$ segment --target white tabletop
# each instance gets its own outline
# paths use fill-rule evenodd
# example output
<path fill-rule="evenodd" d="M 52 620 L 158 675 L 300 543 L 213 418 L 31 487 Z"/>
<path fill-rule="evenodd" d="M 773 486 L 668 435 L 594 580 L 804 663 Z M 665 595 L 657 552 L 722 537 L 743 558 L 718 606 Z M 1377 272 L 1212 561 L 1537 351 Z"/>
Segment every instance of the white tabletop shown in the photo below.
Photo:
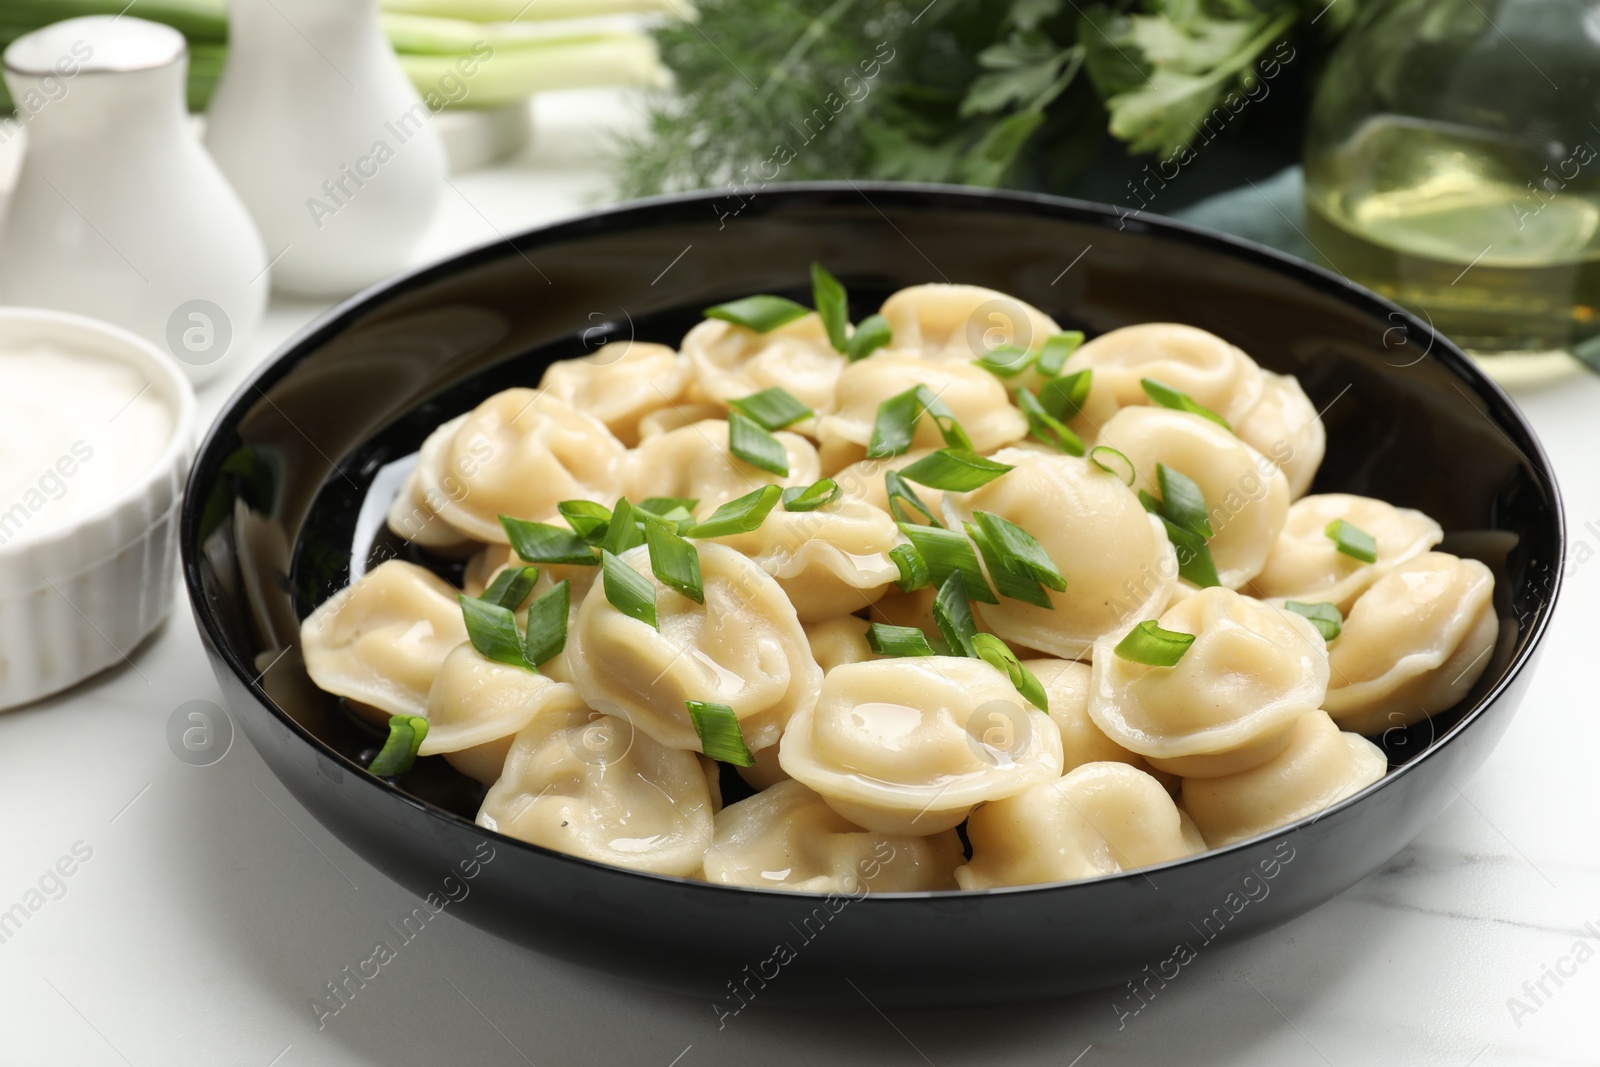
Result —
<path fill-rule="evenodd" d="M 302 1067 L 306 1065 L 593 1064 L 651 1067 L 757 1064 L 1255 1065 L 1490 1065 L 1600 1063 L 1600 778 L 1589 758 L 1600 746 L 1588 609 L 1600 609 L 1600 567 L 1575 562 L 1537 677 L 1504 742 L 1455 805 L 1385 868 L 1311 914 L 1250 942 L 1213 946 L 1121 1029 L 1111 992 L 1046 1005 L 961 1011 L 800 1013 L 754 1005 L 720 1028 L 712 1004 L 625 984 L 501 942 L 444 912 L 320 1029 L 312 1003 L 345 968 L 365 960 L 416 900 L 340 844 L 285 792 L 241 735 L 221 761 L 200 768 L 178 761 L 165 740 L 169 717 L 186 700 L 221 701 L 182 591 L 167 625 L 123 666 L 57 698 L 0 717 L 0 913 L 21 901 L 30 918 L 0 939 L 0 1064 Z M 602 93 L 540 100 L 535 146 L 515 164 L 459 177 L 427 252 L 434 256 L 580 210 L 604 188 L 593 158 L 616 102 Z M 1600 480 L 1593 473 L 1600 378 L 1580 376 L 1517 397 L 1542 436 L 1562 480 L 1574 541 L 1600 551 Z M 278 303 L 245 357 L 200 396 L 208 420 L 250 366 L 321 309 Z M 49 875 L 64 856 L 70 878 Z"/>

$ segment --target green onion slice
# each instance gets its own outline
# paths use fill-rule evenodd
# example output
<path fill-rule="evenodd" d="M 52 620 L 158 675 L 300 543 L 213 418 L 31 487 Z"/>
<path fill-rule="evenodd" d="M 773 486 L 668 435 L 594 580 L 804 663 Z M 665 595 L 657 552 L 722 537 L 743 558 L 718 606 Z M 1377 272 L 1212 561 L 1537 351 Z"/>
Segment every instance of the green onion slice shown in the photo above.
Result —
<path fill-rule="evenodd" d="M 528 596 L 539 574 L 538 568 L 531 566 L 507 567 L 499 573 L 478 599 L 515 611 Z"/>
<path fill-rule="evenodd" d="M 1034 394 L 1025 387 L 1019 386 L 1015 393 L 1017 405 L 1027 419 L 1030 435 L 1064 453 L 1075 456 L 1083 456 L 1085 448 L 1081 438 L 1064 423 L 1048 413 Z"/>
<path fill-rule="evenodd" d="M 927 564 L 914 546 L 909 544 L 895 546 L 888 554 L 899 570 L 899 577 L 896 582 L 898 588 L 905 592 L 911 592 L 931 584 L 931 577 Z"/>
<path fill-rule="evenodd" d="M 835 480 L 824 478 L 808 487 L 788 487 L 783 489 L 781 497 L 785 510 L 792 512 L 805 512 L 815 510 L 832 503 L 842 495 L 842 489 Z"/>
<path fill-rule="evenodd" d="M 1038 396 L 1041 406 L 1053 417 L 1063 422 L 1069 422 L 1079 414 L 1089 394 L 1092 382 L 1092 370 L 1082 370 L 1069 375 L 1052 378 L 1041 385 Z"/>
<path fill-rule="evenodd" d="M 1180 472 L 1158 463 L 1157 468 L 1157 480 L 1162 495 L 1160 514 L 1173 523 L 1207 539 L 1214 536 L 1205 499 L 1201 490 L 1195 482 Z"/>
<path fill-rule="evenodd" d="M 1048 713 L 1048 696 L 1038 678 L 1023 665 L 1007 645 L 997 636 L 986 633 L 978 633 L 972 639 L 973 655 L 1004 673 L 1022 697 L 1039 711 Z"/>
<path fill-rule="evenodd" d="M 1002 379 L 1008 379 L 1016 376 L 1026 370 L 1034 361 L 1038 354 L 1034 351 L 1010 344 L 1002 344 L 988 350 L 974 363 Z"/>
<path fill-rule="evenodd" d="M 1067 331 L 1052 335 L 1047 338 L 1039 353 L 1036 365 L 1039 372 L 1043 375 L 1051 377 L 1059 375 L 1066 360 L 1084 342 L 1084 334 L 1080 331 Z M 1088 374 L 1088 370 L 1077 373 Z"/>
<path fill-rule="evenodd" d="M 766 486 L 720 505 L 707 519 L 696 524 L 686 532 L 686 536 L 698 538 L 712 538 L 753 531 L 758 528 L 781 498 L 781 486 Z"/>
<path fill-rule="evenodd" d="M 877 623 L 871 623 L 868 628 L 866 637 L 870 648 L 875 652 L 886 656 L 903 657 L 932 656 L 936 654 L 922 631 L 916 628 Z"/>
<path fill-rule="evenodd" d="M 864 358 L 876 350 L 889 344 L 892 338 L 891 324 L 881 315 L 873 313 L 856 326 L 845 347 L 844 354 L 851 363 Z"/>
<path fill-rule="evenodd" d="M 499 520 L 516 555 L 528 563 L 558 563 L 594 566 L 597 562 L 593 549 L 585 540 L 570 530 L 547 524 L 531 522 L 501 514 Z"/>
<path fill-rule="evenodd" d="M 1288 610 L 1304 617 L 1316 628 L 1326 642 L 1331 642 L 1341 634 L 1343 617 L 1340 611 L 1334 604 L 1325 602 L 1313 603 L 1291 601 L 1285 601 L 1284 607 Z"/>
<path fill-rule="evenodd" d="M 408 772 L 412 767 L 430 726 L 424 717 L 413 715 L 393 715 L 389 721 L 389 735 L 381 749 L 368 766 L 369 772 L 378 777 L 394 777 Z"/>
<path fill-rule="evenodd" d="M 1195 635 L 1162 629 L 1156 620 L 1146 620 L 1136 625 L 1117 645 L 1113 651 L 1118 657 L 1130 661 L 1157 667 L 1171 667 L 1178 663 L 1196 639 Z"/>
<path fill-rule="evenodd" d="M 646 522 L 644 534 L 653 574 L 666 586 L 699 603 L 705 603 L 699 557 L 694 545 L 663 525 L 655 522 Z"/>
<path fill-rule="evenodd" d="M 706 317 L 726 321 L 760 333 L 765 333 L 805 316 L 810 311 L 802 305 L 782 297 L 770 295 L 754 295 L 706 309 L 704 313 Z"/>
<path fill-rule="evenodd" d="M 1140 383 L 1146 393 L 1154 403 L 1160 406 L 1201 416 L 1232 432 L 1232 427 L 1221 415 L 1201 405 L 1186 394 L 1151 378 L 1143 378 Z"/>
<path fill-rule="evenodd" d="M 1057 592 L 1064 592 L 1067 587 L 1065 578 L 1037 540 L 1023 528 L 994 513 L 978 510 L 974 514 L 974 520 L 1000 556 L 1008 561 L 1010 567 L 1027 574 L 1037 582 Z"/>
<path fill-rule="evenodd" d="M 635 517 L 634 509 L 625 496 L 617 501 L 612 518 L 600 546 L 614 555 L 619 555 L 623 552 L 644 543 L 644 536 Z"/>
<path fill-rule="evenodd" d="M 469 639 L 475 650 L 486 659 L 514 667 L 536 670 L 535 665 L 525 658 L 522 639 L 512 609 L 460 594 L 458 598 Z"/>
<path fill-rule="evenodd" d="M 932 453 L 899 470 L 899 477 L 938 490 L 960 492 L 973 490 L 994 480 L 1015 468 L 964 449 L 947 448 Z"/>
<path fill-rule="evenodd" d="M 528 609 L 524 652 L 527 663 L 542 664 L 560 654 L 566 643 L 570 603 L 570 582 L 563 579 L 535 600 Z"/>
<path fill-rule="evenodd" d="M 658 628 L 655 586 L 642 575 L 609 551 L 602 550 L 602 573 L 604 593 L 608 602 L 622 614 L 647 624 L 653 628 Z"/>
<path fill-rule="evenodd" d="M 1335 544 L 1339 552 L 1367 563 L 1375 563 L 1377 556 L 1377 547 L 1375 539 L 1371 534 L 1341 519 L 1336 519 L 1325 528 L 1325 533 Z"/>
<path fill-rule="evenodd" d="M 941 585 L 932 607 L 932 615 L 944 640 L 955 655 L 975 656 L 972 641 L 977 632 L 966 590 L 966 585 L 960 572 L 952 572 Z"/>
<path fill-rule="evenodd" d="M 730 407 L 768 431 L 775 431 L 812 416 L 815 412 L 782 387 L 775 386 L 744 397 L 728 401 Z"/>
<path fill-rule="evenodd" d="M 716 760 L 744 767 L 754 766 L 755 761 L 746 744 L 733 709 L 725 704 L 687 700 L 685 703 L 705 755 Z"/>
<path fill-rule="evenodd" d="M 995 590 L 999 596 L 1022 601 L 1047 609 L 1055 608 L 1042 586 L 1028 573 L 1012 566 L 1012 561 L 1002 555 L 982 529 L 971 523 L 965 523 L 965 528 L 968 536 L 977 547 L 982 557 Z"/>
<path fill-rule="evenodd" d="M 973 444 L 943 401 L 926 385 L 917 385 L 879 403 L 867 452 L 867 458 L 882 458 L 907 452 L 914 440 L 917 421 L 925 411 L 936 423 L 947 446 L 973 451 Z"/>
<path fill-rule="evenodd" d="M 892 517 L 901 523 L 916 522 L 900 505 L 904 504 L 926 519 L 931 526 L 943 528 L 943 524 L 897 471 L 887 471 L 885 475 L 888 506 Z"/>
<path fill-rule="evenodd" d="M 1131 460 L 1117 449 L 1101 445 L 1089 450 L 1088 459 L 1096 466 L 1116 476 L 1131 488 L 1136 479 L 1136 472 Z"/>
<path fill-rule="evenodd" d="M 1179 576 L 1199 588 L 1217 587 L 1220 582 L 1211 553 L 1205 539 L 1191 530 L 1177 525 L 1159 514 L 1169 540 L 1174 546 L 1179 566 Z"/>
<path fill-rule="evenodd" d="M 652 497 L 632 506 L 637 510 L 645 512 L 664 518 L 679 511 L 692 511 L 699 503 L 697 498 Z"/>
<path fill-rule="evenodd" d="M 846 289 L 835 277 L 818 263 L 812 262 L 810 269 L 814 304 L 833 348 L 842 354 L 846 352 L 849 332 L 848 301 Z"/>
<path fill-rule="evenodd" d="M 973 545 L 959 532 L 938 527 L 922 526 L 900 521 L 899 528 L 921 555 L 927 567 L 931 583 L 943 587 L 952 574 L 960 574 L 965 582 L 966 594 L 970 599 L 991 604 L 999 603 L 981 572 Z"/>
<path fill-rule="evenodd" d="M 598 544 L 606 536 L 612 517 L 611 510 L 595 502 L 583 500 L 561 501 L 557 506 L 558 511 L 577 535 L 590 545 Z"/>
<path fill-rule="evenodd" d="M 735 411 L 729 414 L 729 450 L 735 457 L 753 466 L 781 477 L 789 474 L 787 451 L 782 443 L 770 433 L 755 422 L 739 412 Z"/>

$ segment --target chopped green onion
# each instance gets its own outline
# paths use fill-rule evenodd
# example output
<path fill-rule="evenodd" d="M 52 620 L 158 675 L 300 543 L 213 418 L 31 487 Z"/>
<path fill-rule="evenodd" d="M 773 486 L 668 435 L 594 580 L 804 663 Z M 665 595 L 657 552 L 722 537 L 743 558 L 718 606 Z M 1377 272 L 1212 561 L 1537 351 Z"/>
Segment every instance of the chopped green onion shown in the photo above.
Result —
<path fill-rule="evenodd" d="M 643 511 L 636 508 L 637 512 L 643 515 L 644 521 L 666 525 L 676 533 L 685 534 L 696 525 L 697 521 L 692 513 L 687 509 L 679 507 L 659 515 Z"/>
<path fill-rule="evenodd" d="M 1069 455 L 1080 456 L 1084 455 L 1085 447 L 1080 437 L 1066 425 L 1047 412 L 1033 393 L 1025 387 L 1019 386 L 1015 394 L 1016 402 L 1028 421 L 1030 436 Z"/>
<path fill-rule="evenodd" d="M 570 606 L 570 582 L 563 579 L 535 600 L 528 609 L 524 651 L 527 662 L 541 665 L 559 654 L 565 647 Z"/>
<path fill-rule="evenodd" d="M 536 666 L 525 658 L 522 639 L 512 610 L 500 605 L 461 595 L 458 599 L 469 639 L 475 650 L 484 658 L 510 666 L 536 671 Z"/>
<path fill-rule="evenodd" d="M 988 350 L 974 363 L 1002 379 L 1008 379 L 1016 376 L 1028 368 L 1034 361 L 1037 355 L 1034 351 L 1009 344 L 1002 344 Z"/>
<path fill-rule="evenodd" d="M 857 324 L 844 349 L 844 353 L 850 362 L 859 361 L 878 349 L 888 345 L 893 337 L 890 324 L 882 315 L 872 314 Z"/>
<path fill-rule="evenodd" d="M 646 522 L 644 534 L 653 573 L 666 586 L 699 603 L 705 603 L 699 558 L 696 548 L 689 542 L 659 523 Z"/>
<path fill-rule="evenodd" d="M 944 449 L 932 453 L 901 469 L 898 474 L 905 479 L 935 489 L 960 492 L 976 489 L 1012 470 L 1012 466 L 960 449 Z"/>
<path fill-rule="evenodd" d="M 725 321 L 761 333 L 765 333 L 801 318 L 809 313 L 809 309 L 793 301 L 773 295 L 754 295 L 706 309 L 704 313 L 706 317 Z"/>
<path fill-rule="evenodd" d="M 1136 625 L 1114 648 L 1114 654 L 1123 659 L 1155 667 L 1171 667 L 1178 663 L 1196 639 L 1195 635 L 1162 629 L 1156 620 L 1146 620 Z"/>
<path fill-rule="evenodd" d="M 730 407 L 769 431 L 776 431 L 813 415 L 813 411 L 789 392 L 781 387 L 774 386 L 749 396 L 728 401 Z"/>
<path fill-rule="evenodd" d="M 1067 587 L 1065 578 L 1037 540 L 1023 528 L 994 513 L 978 510 L 973 515 L 979 527 L 998 553 L 1010 562 L 1012 568 L 1022 571 L 1039 583 L 1057 592 L 1064 592 Z"/>
<path fill-rule="evenodd" d="M 842 493 L 842 489 L 835 480 L 824 478 L 808 487 L 788 487 L 783 489 L 781 497 L 785 510 L 792 512 L 805 512 L 815 510 L 830 504 L 839 498 Z"/>
<path fill-rule="evenodd" d="M 978 633 L 972 639 L 973 655 L 1004 673 L 1022 697 L 1037 710 L 1048 713 L 1048 696 L 1038 678 L 1022 664 L 1009 647 L 997 636 L 986 633 Z"/>
<path fill-rule="evenodd" d="M 1080 331 L 1067 331 L 1052 335 L 1046 340 L 1040 351 L 1036 366 L 1041 374 L 1050 377 L 1059 375 L 1066 360 L 1084 342 L 1084 334 Z M 1088 374 L 1089 370 L 1077 373 Z"/>
<path fill-rule="evenodd" d="M 709 538 L 749 532 L 758 528 L 781 498 L 781 487 L 773 485 L 759 489 L 721 505 L 705 520 L 698 523 L 687 531 L 687 537 Z"/>
<path fill-rule="evenodd" d="M 1180 472 L 1158 463 L 1157 468 L 1157 480 L 1162 495 L 1160 514 L 1175 524 L 1207 539 L 1214 536 L 1205 499 L 1202 491 L 1195 482 Z"/>
<path fill-rule="evenodd" d="M 972 641 L 977 632 L 966 590 L 966 585 L 960 572 L 952 572 L 941 585 L 932 607 L 932 615 L 943 638 L 953 653 L 968 656 L 975 656 Z"/>
<path fill-rule="evenodd" d="M 733 709 L 725 704 L 687 700 L 685 703 L 695 730 L 700 739 L 703 753 L 713 759 L 743 767 L 755 766 L 755 761 L 746 744 Z"/>
<path fill-rule="evenodd" d="M 623 552 L 644 543 L 644 536 L 634 515 L 634 509 L 625 496 L 617 501 L 612 518 L 600 546 L 614 555 L 619 555 Z"/>
<path fill-rule="evenodd" d="M 780 441 L 754 421 L 736 411 L 729 414 L 729 449 L 734 456 L 753 466 L 781 477 L 789 474 L 787 450 Z"/>
<path fill-rule="evenodd" d="M 1151 378 L 1142 378 L 1141 383 L 1144 390 L 1154 403 L 1160 406 L 1201 416 L 1232 432 L 1232 427 L 1221 415 L 1201 405 L 1186 394 Z"/>
<path fill-rule="evenodd" d="M 907 452 L 914 440 L 917 421 L 925 411 L 936 423 L 947 446 L 973 451 L 973 444 L 942 400 L 926 385 L 917 385 L 881 402 L 878 407 L 867 451 L 867 458 L 882 458 Z"/>
<path fill-rule="evenodd" d="M 1012 561 L 1000 553 L 984 531 L 973 523 L 965 523 L 965 529 L 968 536 L 977 547 L 982 557 L 995 590 L 999 596 L 1022 601 L 1042 608 L 1053 609 L 1053 605 L 1043 587 L 1028 573 L 1012 565 Z"/>
<path fill-rule="evenodd" d="M 971 451 L 976 451 L 974 444 L 964 431 L 946 404 L 927 385 L 918 387 L 918 396 L 923 408 L 938 426 L 946 446 Z"/>
<path fill-rule="evenodd" d="M 1284 607 L 1288 610 L 1304 617 L 1316 628 L 1326 642 L 1331 642 L 1339 636 L 1342 630 L 1343 616 L 1334 604 L 1325 602 L 1307 603 L 1290 600 L 1285 602 Z"/>
<path fill-rule="evenodd" d="M 899 577 L 896 582 L 898 588 L 905 592 L 911 592 L 931 584 L 931 577 L 927 564 L 914 546 L 909 544 L 895 546 L 888 554 L 899 570 Z"/>
<path fill-rule="evenodd" d="M 1132 463 L 1125 454 L 1114 448 L 1101 445 L 1089 450 L 1088 458 L 1095 466 L 1116 476 L 1131 488 L 1136 479 L 1136 472 Z"/>
<path fill-rule="evenodd" d="M 558 563 L 594 566 L 597 562 L 593 550 L 585 540 L 571 531 L 552 525 L 532 522 L 501 515 L 500 522 L 516 555 L 528 563 Z"/>
<path fill-rule="evenodd" d="M 557 506 L 558 511 L 577 535 L 590 545 L 597 544 L 606 536 L 612 517 L 611 510 L 598 503 L 582 500 L 561 501 Z"/>
<path fill-rule="evenodd" d="M 1069 422 L 1079 414 L 1089 394 L 1092 381 L 1092 370 L 1082 370 L 1069 375 L 1051 378 L 1040 387 L 1039 400 L 1042 407 L 1053 417 L 1063 422 Z"/>
<path fill-rule="evenodd" d="M 368 766 L 369 772 L 378 777 L 395 777 L 408 772 L 412 767 L 430 726 L 423 716 L 409 715 L 393 715 L 389 721 L 390 733 L 381 749 Z"/>
<path fill-rule="evenodd" d="M 1217 587 L 1220 582 L 1211 553 L 1205 539 L 1191 530 L 1177 525 L 1165 517 L 1158 515 L 1163 523 L 1169 540 L 1174 546 L 1179 567 L 1179 577 L 1199 588 Z"/>
<path fill-rule="evenodd" d="M 1333 540 L 1339 552 L 1367 563 L 1376 563 L 1377 546 L 1374 536 L 1342 519 L 1336 519 L 1325 528 L 1325 535 Z"/>
<path fill-rule="evenodd" d="M 502 570 L 479 597 L 478 599 L 515 611 L 527 597 L 537 579 L 539 572 L 538 568 L 531 566 L 523 567 L 508 567 Z"/>
<path fill-rule="evenodd" d="M 847 289 L 836 278 L 818 263 L 813 262 L 810 269 L 814 304 L 833 348 L 842 354 L 846 352 L 849 329 Z"/>
<path fill-rule="evenodd" d="M 935 651 L 928 642 L 925 634 L 918 628 L 878 623 L 870 623 L 866 635 L 869 646 L 875 653 L 895 657 L 914 657 L 935 655 Z"/>
<path fill-rule="evenodd" d="M 885 475 L 888 506 L 892 517 L 901 523 L 915 522 L 899 505 L 903 503 L 928 520 L 929 525 L 942 528 L 943 524 L 916 493 L 896 471 L 887 471 Z"/>
<path fill-rule="evenodd" d="M 655 586 L 611 552 L 602 550 L 602 572 L 604 593 L 608 602 L 622 614 L 658 629 Z"/>
<path fill-rule="evenodd" d="M 943 528 L 917 525 L 901 521 L 898 525 L 902 532 L 915 547 L 927 566 L 931 582 L 942 587 L 952 574 L 959 573 L 964 579 L 968 598 L 993 605 L 998 602 L 982 573 L 973 547 L 961 533 Z"/>
<path fill-rule="evenodd" d="M 700 502 L 695 498 L 652 497 L 632 506 L 637 510 L 645 512 L 664 518 L 680 510 L 691 511 Z"/>

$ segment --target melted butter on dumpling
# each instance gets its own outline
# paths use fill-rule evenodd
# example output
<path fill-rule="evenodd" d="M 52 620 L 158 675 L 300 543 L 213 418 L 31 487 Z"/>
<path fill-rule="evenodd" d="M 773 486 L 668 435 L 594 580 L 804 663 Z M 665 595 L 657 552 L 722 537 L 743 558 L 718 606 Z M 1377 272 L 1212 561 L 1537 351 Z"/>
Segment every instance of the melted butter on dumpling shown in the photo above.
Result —
<path fill-rule="evenodd" d="M 499 777 L 514 735 L 547 704 L 573 701 L 577 690 L 544 674 L 486 659 L 465 641 L 447 656 L 429 692 L 426 715 L 430 727 L 418 751 L 422 756 L 441 754 L 457 769 L 488 786 Z"/>
<path fill-rule="evenodd" d="M 301 645 L 308 675 L 324 691 L 348 698 L 364 716 L 380 723 L 395 714 L 425 715 L 428 692 L 449 652 L 468 638 L 455 589 L 422 567 L 399 560 L 386 561 L 320 605 L 301 625 Z"/>
<path fill-rule="evenodd" d="M 637 445 L 641 418 L 670 407 L 682 399 L 690 378 L 688 362 L 667 346 L 640 342 L 612 341 L 584 357 L 551 363 L 540 382 L 541 390 L 598 419 L 626 446 Z"/>
<path fill-rule="evenodd" d="M 681 342 L 700 393 L 725 407 L 727 403 L 773 387 L 782 387 L 815 412 L 826 412 L 832 408 L 835 384 L 848 361 L 832 348 L 819 316 L 813 313 L 764 333 L 717 319 L 706 319 L 691 329 Z M 803 432 L 811 429 L 808 422 L 798 425 Z"/>
<path fill-rule="evenodd" d="M 1420 511 L 1398 508 L 1381 500 L 1348 494 L 1321 494 L 1302 498 L 1290 507 L 1284 528 L 1273 545 L 1263 569 L 1249 584 L 1250 593 L 1269 599 L 1290 599 L 1307 603 L 1328 602 L 1346 612 L 1361 593 L 1391 569 L 1428 551 L 1442 540 L 1444 534 L 1438 523 Z M 1373 536 L 1376 543 L 1376 562 L 1368 563 L 1339 551 L 1337 543 L 1325 533 L 1329 524 L 1340 519 Z"/>
<path fill-rule="evenodd" d="M 971 493 L 946 493 L 942 505 L 953 530 L 972 520 L 975 511 L 991 512 L 1023 528 L 1036 539 L 1066 580 L 1065 592 L 1047 591 L 1052 609 L 1004 597 L 996 604 L 973 603 L 980 627 L 1018 645 L 1072 660 L 1087 654 L 1098 637 L 1122 625 L 1127 617 L 1146 618 L 1163 609 L 1177 580 L 1177 560 L 1160 522 L 1146 512 L 1135 494 L 1114 475 L 1078 457 L 1007 449 L 993 457 L 1015 468 Z"/>
<path fill-rule="evenodd" d="M 1202 852 L 1206 846 L 1190 818 L 1180 811 L 1161 784 L 1151 775 L 1121 762 L 1091 762 L 1077 767 L 1059 779 L 1033 786 L 1018 795 L 986 804 L 973 813 L 966 829 L 973 853 L 971 861 L 954 873 L 962 889 L 970 890 L 1083 879 L 1132 870 Z"/>
<path fill-rule="evenodd" d="M 893 835 L 864 830 L 835 813 L 817 794 L 797 781 L 785 781 L 724 809 L 717 815 L 715 839 L 705 856 L 704 878 L 712 883 L 826 893 L 933 891 L 957 888 L 952 872 L 964 860 L 961 842 L 954 829 L 930 836 Z"/>
<path fill-rule="evenodd" d="M 489 790 L 477 818 L 478 824 L 530 843 L 578 857 L 649 872 L 683 876 L 698 874 L 712 837 L 716 801 L 705 760 L 693 752 L 664 746 L 617 717 L 595 713 L 570 687 L 562 686 L 560 698 L 548 701 L 514 737 L 500 777 Z"/>
<path fill-rule="evenodd" d="M 783 430 L 773 435 L 785 449 L 788 473 L 782 476 L 754 466 L 733 455 L 729 449 L 729 424 L 723 419 L 708 419 L 652 436 L 628 454 L 625 479 L 626 493 L 634 501 L 657 497 L 698 499 L 696 513 L 703 518 L 720 504 L 769 485 L 809 486 L 820 478 L 816 449 L 803 437 Z"/>
<path fill-rule="evenodd" d="M 751 560 L 727 546 L 701 541 L 698 546 L 705 604 L 699 604 L 662 584 L 652 574 L 647 547 L 636 547 L 619 558 L 656 587 L 659 630 L 619 612 L 606 599 L 603 582 L 597 580 L 583 601 L 568 637 L 567 662 L 575 683 L 591 707 L 628 718 L 640 731 L 671 747 L 698 750 L 701 745 L 685 706 L 686 699 L 730 705 L 752 752 L 775 745 L 790 717 L 813 706 L 822 676 L 791 603 L 776 582 Z"/>
<path fill-rule="evenodd" d="M 1325 708 L 1341 728 L 1369 735 L 1408 725 L 1450 708 L 1464 698 L 1486 668 L 1501 625 L 1493 604 L 1494 576 L 1482 563 L 1432 551 L 1392 568 L 1356 600 L 1338 637 L 1329 645 L 1330 681 Z"/>
<path fill-rule="evenodd" d="M 1152 404 L 1141 383 L 1147 377 L 1179 391 L 1233 423 L 1242 418 L 1261 400 L 1265 387 L 1262 370 L 1245 352 L 1203 329 L 1174 323 L 1146 323 L 1114 329 L 1085 343 L 1066 360 L 1062 374 L 1092 370 L 1091 388 L 1080 416 L 1071 425 L 1088 441 L 1093 441 L 1109 419 L 1121 408 Z"/>
<path fill-rule="evenodd" d="M 1036 308 L 1016 298 L 994 290 L 972 285 L 933 283 L 904 288 L 887 298 L 879 311 L 892 327 L 891 347 L 897 351 L 908 351 L 933 362 L 971 362 L 1002 345 L 1031 350 L 1039 350 L 1050 336 L 1061 331 L 1055 321 Z"/>
<path fill-rule="evenodd" d="M 830 807 L 855 824 L 882 832 L 923 836 L 951 829 L 962 821 L 976 804 L 1016 793 L 1034 783 L 1060 777 L 1062 762 L 1060 735 L 1044 716 L 1021 698 L 1005 676 L 981 660 L 936 656 L 880 660 L 839 666 L 826 674 L 815 706 L 796 713 L 780 745 L 780 764 L 789 775 L 821 794 Z"/>

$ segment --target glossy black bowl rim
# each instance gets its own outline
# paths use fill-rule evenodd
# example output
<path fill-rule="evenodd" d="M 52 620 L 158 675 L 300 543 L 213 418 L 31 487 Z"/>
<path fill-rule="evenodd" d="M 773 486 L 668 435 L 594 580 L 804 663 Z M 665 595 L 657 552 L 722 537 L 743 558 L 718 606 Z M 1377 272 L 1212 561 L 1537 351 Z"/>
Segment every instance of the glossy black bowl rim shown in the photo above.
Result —
<path fill-rule="evenodd" d="M 900 901 L 1054 892 L 1117 879 L 1125 880 L 1247 849 L 1264 837 L 1290 834 L 1360 802 L 1430 758 L 1479 720 L 1529 664 L 1545 636 L 1565 579 L 1567 524 L 1553 467 L 1533 429 L 1505 391 L 1452 342 L 1408 310 L 1334 272 L 1255 242 L 1162 216 L 1129 216 L 1110 205 L 1040 193 L 943 184 L 872 181 L 824 181 L 780 184 L 760 190 L 755 199 L 786 200 L 855 194 L 874 207 L 870 194 L 909 199 L 914 203 L 974 206 L 997 203 L 1038 210 L 1089 225 L 1121 228 L 1230 254 L 1363 305 L 1404 331 L 1408 340 L 1427 339 L 1424 356 L 1435 355 L 1488 402 L 1487 419 L 1527 461 L 1548 490 L 1556 528 L 1556 557 L 1547 608 L 1536 619 L 1527 643 L 1490 690 L 1462 718 L 1415 757 L 1367 787 L 1318 812 L 1257 836 L 1168 862 L 1095 878 L 986 889 L 870 893 L 864 900 Z M 243 381 L 224 404 L 199 445 L 186 488 L 180 527 L 180 551 L 185 588 L 204 636 L 252 697 L 285 727 L 325 758 L 342 763 L 357 779 L 432 818 L 491 837 L 499 845 L 622 877 L 664 882 L 708 891 L 822 899 L 828 894 L 719 884 L 609 865 L 538 846 L 485 827 L 416 798 L 338 753 L 281 710 L 266 692 L 252 666 L 240 660 L 206 605 L 200 578 L 197 536 L 205 495 L 195 483 L 219 436 L 235 427 L 252 395 L 278 380 L 375 299 L 426 284 L 499 254 L 505 244 L 516 250 L 603 229 L 626 231 L 631 220 L 649 218 L 660 209 L 721 199 L 727 192 L 712 189 L 633 200 L 488 241 L 448 258 L 398 274 L 336 304 L 284 342 Z M 1520 443 L 1504 433 L 1502 423 L 1518 431 Z"/>

